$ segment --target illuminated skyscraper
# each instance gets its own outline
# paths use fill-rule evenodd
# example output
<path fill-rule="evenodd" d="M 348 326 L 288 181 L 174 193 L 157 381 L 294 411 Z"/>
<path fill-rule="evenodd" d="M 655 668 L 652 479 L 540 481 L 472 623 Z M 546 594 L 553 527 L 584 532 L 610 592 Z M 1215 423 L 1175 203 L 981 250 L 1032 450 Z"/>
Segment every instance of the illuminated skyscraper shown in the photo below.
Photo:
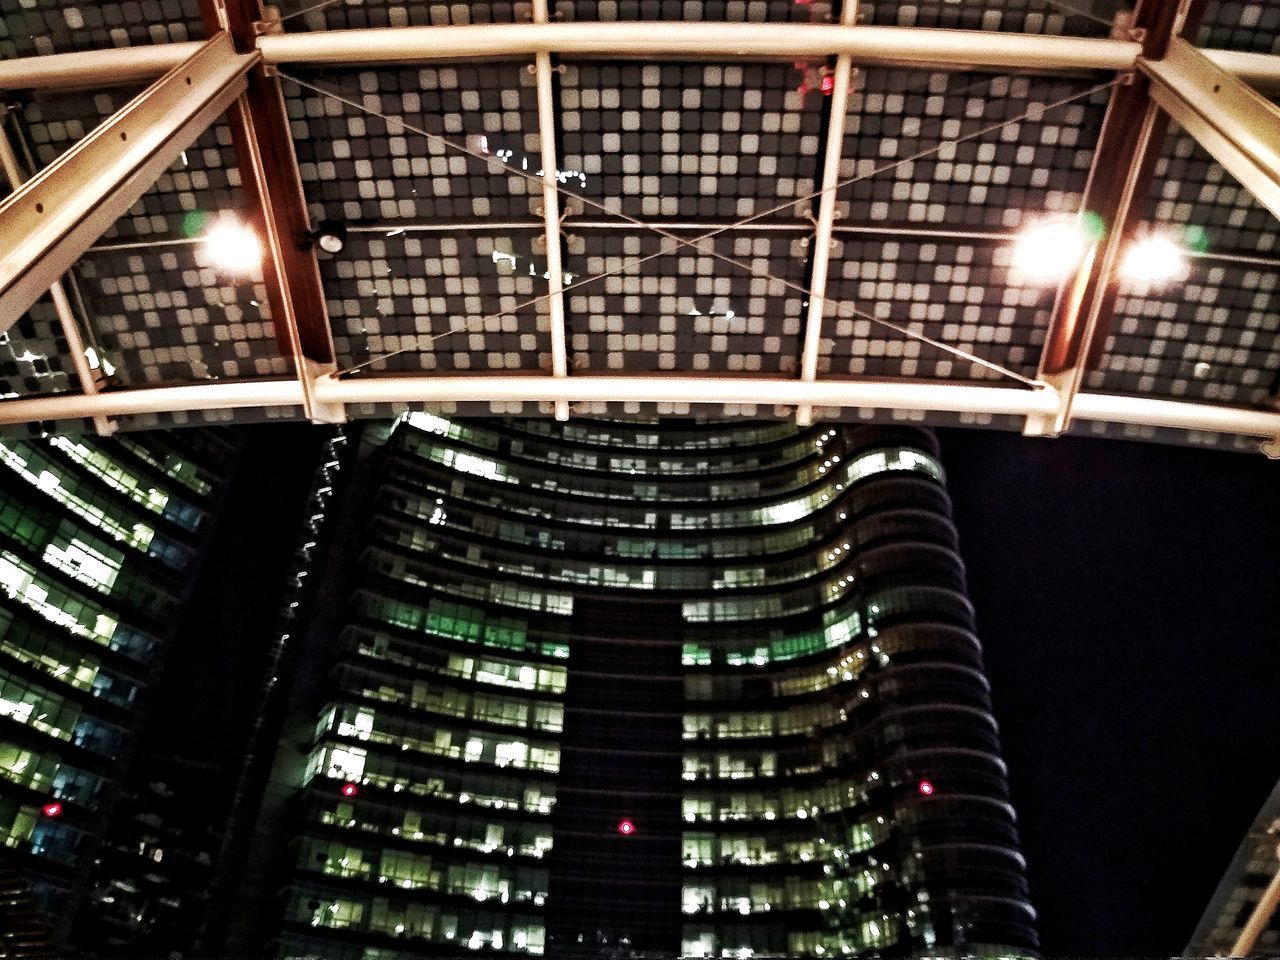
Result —
<path fill-rule="evenodd" d="M 53 922 L 55 939 L 64 940 L 77 905 L 84 899 L 89 871 L 116 801 L 148 700 L 148 689 L 158 677 L 203 550 L 209 519 L 236 444 L 226 432 L 204 430 L 109 439 L 56 437 L 38 441 L 0 440 L 0 839 L 35 900 Z"/>
<path fill-rule="evenodd" d="M 313 723 L 309 746 L 286 735 L 276 771 L 302 789 L 282 842 L 283 953 L 391 959 L 481 951 L 556 956 L 773 956 L 1005 954 L 1034 950 L 1037 942 L 999 747 L 934 438 L 918 429 L 743 424 L 456 421 L 416 413 L 363 442 L 343 508 L 354 542 L 329 572 L 309 644 L 333 671 L 294 697 Z"/>

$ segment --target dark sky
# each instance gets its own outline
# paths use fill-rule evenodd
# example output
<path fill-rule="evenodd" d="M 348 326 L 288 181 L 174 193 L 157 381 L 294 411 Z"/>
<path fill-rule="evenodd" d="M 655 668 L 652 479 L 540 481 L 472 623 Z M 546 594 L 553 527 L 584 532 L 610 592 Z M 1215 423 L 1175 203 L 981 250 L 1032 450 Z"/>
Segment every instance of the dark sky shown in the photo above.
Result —
<path fill-rule="evenodd" d="M 318 462 L 323 432 L 304 424 L 272 424 L 240 428 L 245 441 L 204 566 L 199 575 L 162 682 L 158 684 L 154 710 L 143 734 L 142 753 L 178 758 L 187 765 L 212 772 L 191 800 L 216 811 L 215 819 L 222 816 L 235 785 L 244 744 L 262 683 L 266 646 L 279 628 L 285 577 L 302 528 L 307 497 Z"/>
<path fill-rule="evenodd" d="M 1181 951 L 1236 847 L 1280 774 L 1280 711 L 1274 707 L 1280 668 L 1280 464 L 1262 457 L 1098 439 L 1033 439 L 981 430 L 943 433 L 944 457 L 1017 808 L 1046 955 L 1173 955 Z"/>

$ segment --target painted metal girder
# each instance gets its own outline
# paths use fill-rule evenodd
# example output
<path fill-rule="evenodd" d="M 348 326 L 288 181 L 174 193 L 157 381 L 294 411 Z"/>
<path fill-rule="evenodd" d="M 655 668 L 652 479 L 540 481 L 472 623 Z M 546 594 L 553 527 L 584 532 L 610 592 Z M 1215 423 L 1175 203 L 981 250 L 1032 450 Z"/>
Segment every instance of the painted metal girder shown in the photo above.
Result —
<path fill-rule="evenodd" d="M 1152 80 L 1152 98 L 1192 136 L 1260 202 L 1280 218 L 1280 109 L 1238 78 L 1216 64 L 1185 40 L 1175 39 L 1161 60 L 1139 60 L 1139 69 Z"/>
<path fill-rule="evenodd" d="M 0 333 L 11 327 L 144 192 L 213 121 L 222 114 L 245 87 L 245 75 L 260 58 L 256 52 L 237 54 L 225 33 L 207 41 L 196 54 L 169 72 L 0 203 L 0 234 L 6 241 L 0 252 Z"/>

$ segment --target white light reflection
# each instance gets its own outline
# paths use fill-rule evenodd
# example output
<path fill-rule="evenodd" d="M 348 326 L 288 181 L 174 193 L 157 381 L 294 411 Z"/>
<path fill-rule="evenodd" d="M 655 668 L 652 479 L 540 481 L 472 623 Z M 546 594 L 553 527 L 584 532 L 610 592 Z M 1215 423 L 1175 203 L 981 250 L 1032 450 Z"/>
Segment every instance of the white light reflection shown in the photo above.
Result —
<path fill-rule="evenodd" d="M 1072 273 L 1081 262 L 1088 244 L 1088 239 L 1082 226 L 1075 218 L 1056 218 L 1031 225 L 1018 236 L 1014 245 L 1011 266 L 1018 278 L 1034 283 L 1056 281 Z"/>
<path fill-rule="evenodd" d="M 1184 250 L 1167 236 L 1155 234 L 1133 242 L 1126 253 L 1121 268 L 1122 276 L 1128 280 L 1150 283 L 1168 282 L 1184 278 L 1188 270 L 1188 264 Z"/>
<path fill-rule="evenodd" d="M 204 247 L 215 267 L 234 273 L 248 273 L 261 262 L 262 251 L 260 242 L 256 234 L 246 226 L 234 220 L 224 219 L 216 223 L 205 236 Z"/>

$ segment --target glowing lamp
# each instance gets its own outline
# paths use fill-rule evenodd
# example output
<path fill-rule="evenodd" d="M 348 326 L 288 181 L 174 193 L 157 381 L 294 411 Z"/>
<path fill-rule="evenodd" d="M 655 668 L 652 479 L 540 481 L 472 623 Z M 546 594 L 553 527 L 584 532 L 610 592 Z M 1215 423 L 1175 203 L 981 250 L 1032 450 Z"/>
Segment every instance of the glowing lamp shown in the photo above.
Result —
<path fill-rule="evenodd" d="M 341 792 L 344 797 L 355 797 L 358 793 L 358 788 L 356 784 L 348 782 L 341 787 Z"/>
<path fill-rule="evenodd" d="M 45 804 L 42 808 L 42 815 L 52 818 L 60 816 L 63 810 L 62 804 L 56 801 Z"/>
<path fill-rule="evenodd" d="M 636 830 L 634 822 L 629 819 L 623 819 L 617 825 L 617 829 L 619 833 L 628 836 L 634 834 Z"/>
<path fill-rule="evenodd" d="M 931 796 L 934 792 L 935 788 L 931 782 L 927 780 L 922 780 L 918 786 L 919 793 L 924 796 Z"/>
<path fill-rule="evenodd" d="M 255 233 L 244 225 L 232 220 L 222 220 L 213 226 L 204 237 L 204 247 L 215 267 L 231 273 L 247 273 L 261 262 L 262 252 L 260 241 Z"/>
<path fill-rule="evenodd" d="M 1015 273 L 1025 280 L 1032 282 L 1056 281 L 1072 273 L 1083 258 L 1089 239 L 1081 224 L 1073 218 L 1055 218 L 1027 227 L 1015 240 L 1011 265 Z"/>
<path fill-rule="evenodd" d="M 1183 250 L 1167 236 L 1153 235 L 1131 243 L 1120 267 L 1124 279 L 1150 283 L 1157 283 L 1179 279 L 1187 272 L 1187 261 Z"/>

